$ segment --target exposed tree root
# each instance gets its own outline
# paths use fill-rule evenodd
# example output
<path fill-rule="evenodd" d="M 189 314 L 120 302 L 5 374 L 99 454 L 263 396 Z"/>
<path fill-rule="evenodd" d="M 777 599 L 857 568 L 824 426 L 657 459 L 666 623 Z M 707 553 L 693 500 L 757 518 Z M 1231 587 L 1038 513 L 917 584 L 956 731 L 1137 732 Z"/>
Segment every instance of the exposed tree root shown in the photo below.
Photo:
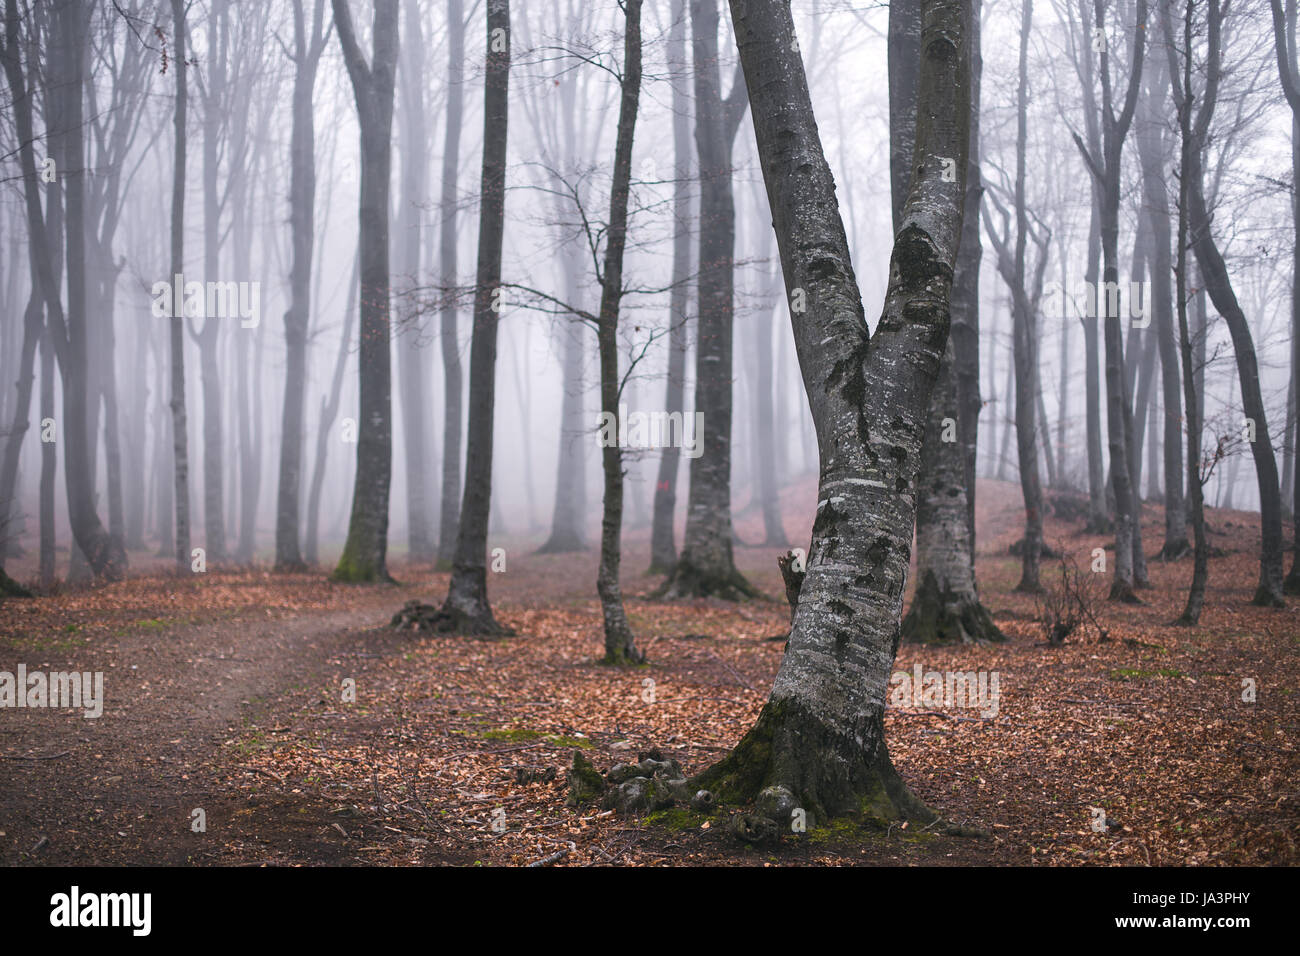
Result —
<path fill-rule="evenodd" d="M 863 727 L 864 738 L 880 741 L 873 756 L 863 755 L 860 739 L 846 739 L 789 699 L 767 702 L 754 727 L 727 756 L 688 782 L 687 790 L 710 792 L 720 804 L 755 806 L 755 815 L 774 820 L 779 827 L 786 827 L 795 808 L 804 810 L 808 827 L 843 817 L 865 826 L 883 830 L 903 819 L 947 832 L 948 823 L 911 792 L 895 769 L 885 747 L 880 716 L 864 719 L 864 724 L 875 720 L 876 728 Z"/>
<path fill-rule="evenodd" d="M 407 602 L 389 623 L 392 628 L 401 630 L 489 637 L 515 636 L 516 631 L 498 623 L 489 609 L 481 609 L 476 613 L 446 606 L 440 608 L 414 600 Z"/>

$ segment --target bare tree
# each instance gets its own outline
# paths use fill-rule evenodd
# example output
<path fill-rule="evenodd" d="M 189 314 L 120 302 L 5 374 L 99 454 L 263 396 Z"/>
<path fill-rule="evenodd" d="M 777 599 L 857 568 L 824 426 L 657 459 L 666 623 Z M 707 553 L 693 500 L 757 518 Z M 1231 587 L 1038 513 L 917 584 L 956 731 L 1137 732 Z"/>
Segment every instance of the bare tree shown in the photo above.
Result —
<path fill-rule="evenodd" d="M 1293 410 L 1295 386 L 1300 372 L 1300 68 L 1297 64 L 1295 33 L 1297 16 L 1295 0 L 1289 0 L 1285 16 L 1280 0 L 1270 0 L 1279 77 L 1292 117 L 1292 214 L 1294 235 L 1292 269 L 1292 344 L 1290 388 L 1288 399 L 1288 414 Z M 1284 593 L 1300 594 L 1300 479 L 1294 483 L 1293 521 L 1294 551 L 1292 567 L 1284 582 Z M 1292 421 L 1288 419 L 1288 437 L 1292 432 Z M 1300 442 L 1293 442 L 1291 447 L 1300 448 Z M 1300 464 L 1300 454 L 1295 461 Z"/>
<path fill-rule="evenodd" d="M 314 250 L 316 174 L 313 99 L 318 65 L 328 39 L 328 29 L 324 23 L 324 0 L 315 0 L 309 29 L 302 0 L 293 0 L 294 44 L 291 58 L 295 67 L 292 109 L 290 192 L 290 220 L 292 239 L 293 263 L 290 275 L 291 302 L 285 314 L 286 366 L 276 518 L 276 569 L 287 572 L 306 567 L 300 552 L 299 532 L 304 396 L 306 385 L 307 339 L 311 310 L 311 275 Z"/>
<path fill-rule="evenodd" d="M 1099 72 L 1102 91 L 1101 116 L 1101 152 L 1088 148 L 1076 132 L 1073 137 L 1100 191 L 1099 223 L 1103 260 L 1102 287 L 1094 287 L 1096 312 L 1102 317 L 1105 344 L 1108 439 L 1112 482 L 1115 496 L 1115 567 L 1110 599 L 1137 603 L 1134 587 L 1144 583 L 1135 577 L 1134 527 L 1140 516 L 1130 465 L 1130 409 L 1124 381 L 1124 359 L 1121 335 L 1118 272 L 1118 236 L 1122 149 L 1133 119 L 1141 84 L 1148 13 L 1146 0 L 1137 0 L 1128 84 L 1120 113 L 1115 114 L 1105 16 L 1105 0 L 1094 0 L 1094 28 L 1100 43 Z"/>
<path fill-rule="evenodd" d="M 602 417 L 611 416 L 617 421 L 621 393 L 625 380 L 619 378 L 617 337 L 620 306 L 624 293 L 623 276 L 633 144 L 641 84 L 641 0 L 621 0 L 625 15 L 624 61 L 620 80 L 621 94 L 604 261 L 600 282 L 602 290 L 598 327 Z M 605 662 L 611 664 L 641 663 L 645 656 L 638 650 L 624 610 L 620 580 L 624 480 L 622 449 L 616 440 L 603 442 L 604 505 L 602 519 L 601 549 L 597 588 L 601 600 L 605 635 Z"/>
<path fill-rule="evenodd" d="M 441 613 L 456 632 L 497 635 L 511 632 L 494 619 L 487 592 L 487 537 L 491 497 L 496 347 L 501 291 L 501 271 L 504 216 L 509 74 L 511 53 L 509 0 L 487 0 L 487 52 L 479 240 L 470 364 L 470 395 L 465 490 L 460 515 L 456 552 L 448 594 Z"/>
<path fill-rule="evenodd" d="M 695 129 L 700 179 L 700 218 L 695 410 L 705 416 L 701 456 L 692 460 L 685 540 L 676 564 L 658 593 L 670 598 L 712 595 L 730 600 L 758 593 L 734 566 L 731 509 L 732 346 L 734 310 L 734 198 L 732 184 L 732 152 L 735 136 L 748 103 L 739 65 L 729 94 L 722 98 L 718 48 L 718 0 L 691 0 L 691 13 L 696 115 Z"/>
<path fill-rule="evenodd" d="M 978 146 L 976 92 L 979 73 L 979 3 L 974 0 L 968 44 L 971 61 L 972 108 L 963 225 L 951 292 L 951 333 L 932 395 L 921 452 L 916 518 L 917 588 L 902 624 L 902 637 L 910 642 L 935 643 L 1002 641 L 1004 637 L 979 599 L 974 562 L 973 529 L 968 497 L 973 495 L 973 482 L 968 483 L 968 441 L 962 429 L 975 426 L 976 418 L 962 411 L 956 346 L 959 319 L 965 335 L 978 326 L 979 186 L 978 166 L 969 159 Z M 890 10 L 891 167 L 910 173 L 912 165 L 921 18 L 919 1 L 892 3 Z M 902 224 L 910 177 L 891 176 L 892 202 L 895 229 Z"/>
<path fill-rule="evenodd" d="M 1211 301 L 1227 324 L 1234 347 L 1244 415 L 1253 440 L 1249 441 L 1257 475 L 1261 512 L 1261 549 L 1259 582 L 1252 604 L 1284 607 L 1281 508 L 1278 472 L 1266 417 L 1253 338 L 1218 245 L 1211 231 L 1211 217 L 1205 193 L 1203 155 L 1217 105 L 1222 75 L 1222 38 L 1225 13 L 1218 0 L 1208 0 L 1205 74 L 1204 85 L 1189 130 L 1190 143 L 1182 173 L 1187 179 L 1188 237 Z M 1178 66 L 1179 55 L 1170 37 L 1166 38 L 1175 105 L 1180 111 L 1192 108 L 1185 104 L 1195 93 L 1183 83 Z M 1185 48 L 1180 55 L 1185 58 L 1193 54 Z"/>
<path fill-rule="evenodd" d="M 788 4 L 780 0 L 732 0 L 733 19 L 753 111 L 756 136 L 789 297 L 799 292 L 807 307 L 790 315 L 821 454 L 818 512 L 789 644 L 768 701 L 754 726 L 730 754 L 696 779 L 725 801 L 748 801 L 803 808 L 816 819 L 853 813 L 934 821 L 937 816 L 910 793 L 889 758 L 883 727 L 885 695 L 897 645 L 901 602 L 915 516 L 913 497 L 930 397 L 948 337 L 950 285 L 961 232 L 969 129 L 969 5 L 961 0 L 928 0 L 923 4 L 914 175 L 902 225 L 895 237 L 884 310 L 874 335 L 869 336 L 829 167 L 823 154 Z M 944 181 L 944 157 L 957 161 L 953 182 Z"/>
<path fill-rule="evenodd" d="M 458 205 L 457 186 L 464 93 L 464 47 L 465 27 L 462 0 L 447 0 L 448 77 L 441 177 L 439 263 L 443 287 L 450 288 L 456 284 L 458 271 L 457 228 Z M 440 566 L 449 565 L 454 556 L 459 524 L 463 376 L 460 362 L 457 307 L 454 296 L 446 295 L 440 305 L 440 342 L 444 376 L 444 436 L 441 486 L 438 558 Z"/>
<path fill-rule="evenodd" d="M 667 53 L 670 72 L 674 161 L 673 168 L 673 219 L 672 288 L 669 305 L 669 336 L 664 408 L 669 414 L 684 411 L 686 358 L 689 346 L 688 331 L 689 278 L 691 271 L 690 231 L 692 219 L 692 204 L 690 188 L 691 162 L 691 129 L 690 100 L 687 84 L 689 65 L 686 49 L 686 0 L 673 0 Z M 681 448 L 670 446 L 662 450 L 656 482 L 653 507 L 650 572 L 670 573 L 677 561 L 674 524 Z"/>
<path fill-rule="evenodd" d="M 388 516 L 391 473 L 391 363 L 390 345 L 389 190 L 393 104 L 398 52 L 398 0 L 374 0 L 373 61 L 368 63 L 357 39 L 346 0 L 332 0 L 336 30 L 352 84 L 361 132 L 361 184 L 359 210 L 360 276 L 360 344 L 359 361 L 360 405 L 355 486 L 347 540 L 334 575 L 337 579 L 355 581 L 388 580 L 386 561 Z"/>

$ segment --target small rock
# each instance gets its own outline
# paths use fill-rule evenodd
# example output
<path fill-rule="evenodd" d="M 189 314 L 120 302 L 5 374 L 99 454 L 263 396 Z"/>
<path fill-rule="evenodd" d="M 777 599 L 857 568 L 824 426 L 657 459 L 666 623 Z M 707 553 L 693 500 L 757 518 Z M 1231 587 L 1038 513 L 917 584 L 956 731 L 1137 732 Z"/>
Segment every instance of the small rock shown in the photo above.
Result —
<path fill-rule="evenodd" d="M 638 765 L 640 776 L 652 776 L 667 779 L 676 779 L 684 776 L 680 765 L 674 760 L 659 761 L 650 759 L 642 759 Z"/>
<path fill-rule="evenodd" d="M 713 794 L 707 790 L 698 790 L 690 801 L 691 807 L 695 810 L 703 812 L 711 811 L 715 804 L 715 799 Z"/>
<path fill-rule="evenodd" d="M 782 786 L 770 786 L 761 791 L 756 802 L 755 813 L 759 816 L 768 818 L 780 824 L 786 823 L 797 806 L 797 801 L 793 794 L 786 788 Z"/>
<path fill-rule="evenodd" d="M 637 764 L 617 763 L 606 774 L 605 779 L 610 786 L 617 786 L 634 777 L 649 776 L 643 773 Z"/>

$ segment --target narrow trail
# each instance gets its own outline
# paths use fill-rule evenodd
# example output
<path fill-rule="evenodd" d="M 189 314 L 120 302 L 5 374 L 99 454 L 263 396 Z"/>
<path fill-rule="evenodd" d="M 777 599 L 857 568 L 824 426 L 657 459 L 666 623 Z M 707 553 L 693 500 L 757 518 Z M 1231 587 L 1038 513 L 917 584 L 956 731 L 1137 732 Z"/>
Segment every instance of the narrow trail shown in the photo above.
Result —
<path fill-rule="evenodd" d="M 232 620 L 131 632 L 115 640 L 76 649 L 75 668 L 104 672 L 104 715 L 90 720 L 77 710 L 5 710 L 0 727 L 0 861 L 4 863 L 79 864 L 222 862 L 224 840 L 210 838 L 234 810 L 230 794 L 215 777 L 221 747 L 247 715 L 264 708 L 289 686 L 313 686 L 328 672 L 331 661 L 356 653 L 357 633 L 383 625 L 401 599 L 393 588 L 358 589 L 353 607 L 343 610 L 308 610 L 277 620 L 246 613 Z M 75 665 L 54 650 L 21 657 L 30 669 L 65 670 Z M 205 810 L 207 832 L 193 832 L 191 812 Z M 14 670 L 9 652 L 0 652 L 0 669 Z"/>

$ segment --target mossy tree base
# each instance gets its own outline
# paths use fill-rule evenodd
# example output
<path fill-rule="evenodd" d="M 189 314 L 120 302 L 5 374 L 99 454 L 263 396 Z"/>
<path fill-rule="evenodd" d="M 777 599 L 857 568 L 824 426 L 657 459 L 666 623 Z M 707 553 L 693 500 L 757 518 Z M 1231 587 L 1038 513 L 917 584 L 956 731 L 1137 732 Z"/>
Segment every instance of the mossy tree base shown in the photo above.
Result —
<path fill-rule="evenodd" d="M 379 559 L 370 559 L 360 558 L 346 547 L 331 577 L 334 581 L 349 583 L 397 583 L 389 574 L 383 561 Z"/>
<path fill-rule="evenodd" d="M 627 648 L 607 649 L 605 654 L 599 661 L 600 665 L 620 667 L 639 666 L 646 663 L 646 655 L 633 647 Z"/>
<path fill-rule="evenodd" d="M 31 598 L 34 596 L 31 591 L 24 587 L 12 578 L 2 569 L 0 569 L 0 596 L 5 596 L 19 598 Z"/>
<path fill-rule="evenodd" d="M 903 819 L 928 826 L 941 820 L 938 815 L 909 790 L 893 766 L 883 742 L 883 725 L 879 716 L 862 720 L 876 723 L 874 728 L 863 726 L 861 739 L 880 741 L 872 755 L 864 755 L 860 740 L 833 731 L 791 698 L 767 703 L 753 728 L 725 758 L 688 782 L 690 789 L 710 790 L 720 804 L 751 805 L 769 788 L 782 788 L 792 794 L 795 805 L 806 812 L 809 826 L 837 818 L 849 818 L 866 825 L 884 828 Z"/>
<path fill-rule="evenodd" d="M 654 600 L 678 600 L 705 597 L 711 597 L 732 601 L 760 599 L 763 595 L 734 567 L 721 571 L 699 568 L 684 558 L 678 560 L 667 580 L 649 596 Z"/>
<path fill-rule="evenodd" d="M 916 591 L 910 608 L 901 625 L 902 640 L 909 643 L 940 645 L 966 644 L 1005 641 L 1006 637 L 1000 630 L 985 607 L 976 599 L 958 596 L 949 588 L 940 586 L 933 572 L 927 571 Z"/>

